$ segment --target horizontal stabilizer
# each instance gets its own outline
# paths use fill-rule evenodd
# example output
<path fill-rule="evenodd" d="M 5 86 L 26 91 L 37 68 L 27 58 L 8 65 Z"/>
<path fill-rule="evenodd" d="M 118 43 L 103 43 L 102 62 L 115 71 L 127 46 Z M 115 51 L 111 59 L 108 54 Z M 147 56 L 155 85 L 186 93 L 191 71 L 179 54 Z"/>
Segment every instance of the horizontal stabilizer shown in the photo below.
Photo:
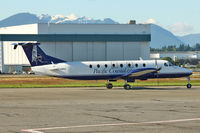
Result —
<path fill-rule="evenodd" d="M 14 45 L 14 49 L 16 49 L 18 45 L 22 46 L 29 45 L 40 45 L 40 43 L 13 43 L 10 45 Z"/>

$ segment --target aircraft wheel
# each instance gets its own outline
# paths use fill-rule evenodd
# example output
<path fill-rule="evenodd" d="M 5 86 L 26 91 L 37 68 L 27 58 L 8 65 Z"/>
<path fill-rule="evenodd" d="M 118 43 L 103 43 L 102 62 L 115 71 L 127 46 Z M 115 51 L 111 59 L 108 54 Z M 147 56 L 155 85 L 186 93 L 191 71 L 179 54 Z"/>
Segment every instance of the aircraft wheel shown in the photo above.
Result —
<path fill-rule="evenodd" d="M 187 87 L 188 89 L 192 87 L 192 85 L 191 84 L 187 84 Z"/>
<path fill-rule="evenodd" d="M 112 89 L 113 87 L 114 86 L 110 83 L 107 83 L 106 85 L 107 89 Z"/>
<path fill-rule="evenodd" d="M 129 90 L 131 89 L 131 86 L 129 84 L 125 84 L 124 87 L 124 89 Z"/>

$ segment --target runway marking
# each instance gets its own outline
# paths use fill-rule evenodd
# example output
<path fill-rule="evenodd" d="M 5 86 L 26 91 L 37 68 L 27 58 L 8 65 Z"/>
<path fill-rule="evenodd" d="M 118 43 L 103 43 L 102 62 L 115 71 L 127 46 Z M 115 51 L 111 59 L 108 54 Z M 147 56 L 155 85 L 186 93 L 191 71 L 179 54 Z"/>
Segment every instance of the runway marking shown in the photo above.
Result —
<path fill-rule="evenodd" d="M 109 126 L 117 126 L 130 125 L 134 125 L 149 124 L 154 124 L 169 123 L 181 122 L 194 121 L 199 121 L 200 119 L 200 118 L 193 118 L 189 119 L 181 119 L 173 120 L 157 121 L 144 122 L 132 123 L 119 123 L 107 124 L 103 124 L 87 125 L 81 125 L 75 126 L 59 127 L 55 127 L 43 128 L 29 129 L 25 129 L 21 130 L 22 132 L 33 133 L 44 133 L 44 131 L 49 130 L 64 129 L 80 128 L 96 127 Z"/>

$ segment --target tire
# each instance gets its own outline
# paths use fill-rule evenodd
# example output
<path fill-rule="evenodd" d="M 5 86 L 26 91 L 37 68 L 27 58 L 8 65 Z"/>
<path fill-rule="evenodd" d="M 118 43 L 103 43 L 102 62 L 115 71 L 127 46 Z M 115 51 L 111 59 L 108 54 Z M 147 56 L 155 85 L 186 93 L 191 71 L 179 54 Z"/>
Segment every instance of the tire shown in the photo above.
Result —
<path fill-rule="evenodd" d="M 107 84 L 106 85 L 107 89 L 112 89 L 113 87 L 114 86 L 110 83 L 109 83 Z"/>
<path fill-rule="evenodd" d="M 124 89 L 129 90 L 131 89 L 131 86 L 129 84 L 125 84 L 124 87 Z"/>
<path fill-rule="evenodd" d="M 191 84 L 187 84 L 187 88 L 189 89 L 193 86 Z"/>

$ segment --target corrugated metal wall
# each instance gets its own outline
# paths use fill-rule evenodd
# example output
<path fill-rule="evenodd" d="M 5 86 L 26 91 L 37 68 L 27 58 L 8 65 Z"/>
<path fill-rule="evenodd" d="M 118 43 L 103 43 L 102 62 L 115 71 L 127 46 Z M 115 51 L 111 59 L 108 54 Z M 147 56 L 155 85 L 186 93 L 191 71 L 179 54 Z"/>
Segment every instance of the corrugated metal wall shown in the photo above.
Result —
<path fill-rule="evenodd" d="M 45 52 L 45 53 L 51 56 L 59 58 L 66 61 L 94 61 L 115 60 L 132 60 L 139 59 L 137 58 L 141 57 L 144 59 L 149 59 L 149 47 L 148 43 L 142 42 L 144 43 L 138 42 L 41 42 L 40 48 L 41 47 Z M 13 45 L 10 44 L 14 42 L 4 42 L 4 64 L 7 65 L 29 65 L 27 58 L 24 53 L 23 49 L 19 46 L 16 50 L 13 49 Z"/>
<path fill-rule="evenodd" d="M 10 42 L 6 41 L 8 42 L 4 42 L 3 46 L 4 52 L 4 64 L 7 65 L 24 65 L 29 64 L 27 57 L 26 57 L 24 52 L 22 48 L 22 47 L 19 46 L 16 50 L 12 49 L 15 47 L 12 45 L 11 44 L 15 42 Z"/>
<path fill-rule="evenodd" d="M 138 42 L 41 42 L 41 48 L 49 55 L 68 61 L 94 61 L 115 60 L 130 60 L 139 59 L 137 58 L 141 57 L 144 59 L 149 59 L 149 53 L 148 55 L 149 47 L 148 43 L 142 42 L 144 43 Z"/>
<path fill-rule="evenodd" d="M 2 58 L 3 54 L 2 48 L 3 46 L 3 41 L 0 41 L 0 70 L 2 73 L 3 61 L 2 59 L 4 58 Z"/>
<path fill-rule="evenodd" d="M 150 40 L 141 40 L 141 37 L 139 41 L 128 40 L 132 42 L 128 42 L 127 40 L 112 41 L 110 39 L 109 41 L 101 39 L 102 40 L 90 41 L 86 40 L 86 42 L 83 42 L 75 40 L 67 42 L 59 42 L 55 41 L 47 42 L 41 42 L 40 46 L 48 55 L 59 58 L 66 61 L 89 61 L 122 60 L 135 60 L 141 57 L 144 59 L 149 59 L 149 46 Z M 101 34 L 105 35 L 110 34 L 117 35 L 119 34 L 130 35 L 134 34 L 139 35 L 150 35 L 150 25 L 98 25 L 92 24 L 88 25 L 74 24 L 49 24 L 51 25 L 45 24 L 34 24 L 30 25 L 11 27 L 0 29 L 0 34 L 31 34 L 41 35 L 42 34 L 84 34 L 88 35 L 89 34 Z M 11 65 L 29 65 L 28 60 L 22 48 L 20 47 L 13 51 L 13 45 L 9 45 L 15 42 L 4 41 L 6 42 L 2 42 L 4 47 L 0 52 L 4 51 L 4 64 L 8 66 Z M 137 39 L 139 37 L 134 37 Z"/>

